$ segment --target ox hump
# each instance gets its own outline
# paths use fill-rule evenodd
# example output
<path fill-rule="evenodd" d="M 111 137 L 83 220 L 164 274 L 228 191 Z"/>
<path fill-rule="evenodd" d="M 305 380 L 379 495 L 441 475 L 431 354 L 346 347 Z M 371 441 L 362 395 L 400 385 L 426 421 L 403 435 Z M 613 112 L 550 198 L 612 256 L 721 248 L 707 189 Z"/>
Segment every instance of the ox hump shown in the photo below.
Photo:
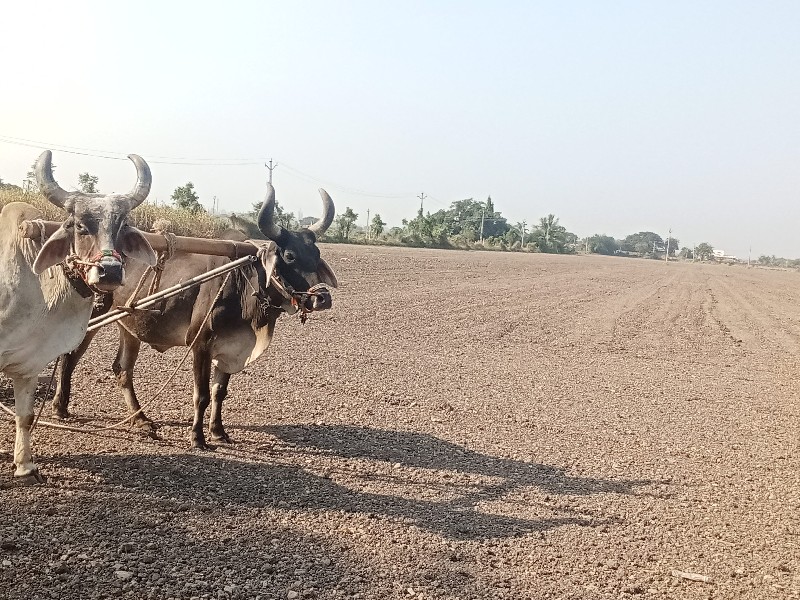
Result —
<path fill-rule="evenodd" d="M 26 220 L 42 219 L 43 214 L 40 210 L 27 203 L 21 202 L 11 202 L 4 206 L 0 212 L 0 236 L 4 239 L 16 239 L 18 235 L 18 229 L 21 223 Z"/>

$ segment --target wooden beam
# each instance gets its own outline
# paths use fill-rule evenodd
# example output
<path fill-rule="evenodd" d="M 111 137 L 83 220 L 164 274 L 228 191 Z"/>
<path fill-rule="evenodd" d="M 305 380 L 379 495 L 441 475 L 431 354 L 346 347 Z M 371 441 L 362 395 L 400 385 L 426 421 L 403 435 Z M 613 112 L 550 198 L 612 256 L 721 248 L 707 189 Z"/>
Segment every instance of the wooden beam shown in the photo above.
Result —
<path fill-rule="evenodd" d="M 179 252 L 224 256 L 233 259 L 256 254 L 259 248 L 254 243 L 182 236 L 175 236 L 174 251 Z M 39 222 L 25 220 L 18 226 L 22 237 L 37 239 L 41 237 Z M 156 252 L 168 250 L 168 244 L 164 235 L 157 233 L 141 232 Z M 44 239 L 48 238 L 60 228 L 61 222 L 44 221 Z M 265 239 L 263 243 L 270 243 Z"/>

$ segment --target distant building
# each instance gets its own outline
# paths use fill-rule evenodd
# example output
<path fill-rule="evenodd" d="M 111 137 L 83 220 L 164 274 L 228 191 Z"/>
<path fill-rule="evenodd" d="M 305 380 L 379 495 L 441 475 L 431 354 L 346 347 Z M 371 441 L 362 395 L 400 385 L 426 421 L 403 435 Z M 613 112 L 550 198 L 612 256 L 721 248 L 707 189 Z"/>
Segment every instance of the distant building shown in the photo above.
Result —
<path fill-rule="evenodd" d="M 724 250 L 719 249 L 715 249 L 713 252 L 714 259 L 724 262 L 737 262 L 738 260 L 736 256 L 731 255 L 727 255 Z"/>
<path fill-rule="evenodd" d="M 316 221 L 316 217 L 310 216 L 309 217 L 305 217 L 299 220 L 299 228 L 308 227 Z"/>

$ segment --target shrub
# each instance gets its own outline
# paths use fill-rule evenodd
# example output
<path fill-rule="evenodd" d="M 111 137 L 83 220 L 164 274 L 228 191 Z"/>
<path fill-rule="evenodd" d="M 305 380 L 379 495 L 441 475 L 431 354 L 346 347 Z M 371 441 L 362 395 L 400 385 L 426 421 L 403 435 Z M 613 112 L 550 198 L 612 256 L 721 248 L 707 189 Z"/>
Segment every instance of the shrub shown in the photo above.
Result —
<path fill-rule="evenodd" d="M 134 226 L 144 231 L 150 231 L 154 222 L 158 220 L 168 220 L 171 224 L 171 232 L 177 235 L 197 237 L 218 237 L 221 232 L 230 227 L 227 219 L 214 217 L 206 213 L 195 213 L 169 206 L 158 206 L 144 202 L 130 213 L 129 222 Z M 24 193 L 16 190 L 0 189 L 0 208 L 11 202 L 27 202 L 42 211 L 44 220 L 63 221 L 65 215 L 64 211 L 46 200 L 40 194 Z"/>

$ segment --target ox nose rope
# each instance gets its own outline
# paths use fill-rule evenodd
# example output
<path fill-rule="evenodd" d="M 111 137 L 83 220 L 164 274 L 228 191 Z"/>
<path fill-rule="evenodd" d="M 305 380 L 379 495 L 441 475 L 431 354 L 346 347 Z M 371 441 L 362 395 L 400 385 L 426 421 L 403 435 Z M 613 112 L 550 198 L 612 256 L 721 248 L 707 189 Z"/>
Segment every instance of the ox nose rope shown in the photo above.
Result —
<path fill-rule="evenodd" d="M 64 273 L 74 288 L 82 297 L 87 298 L 91 296 L 104 293 L 88 283 L 87 276 L 88 270 L 92 268 L 97 268 L 103 271 L 102 260 L 105 258 L 111 258 L 122 264 L 124 263 L 123 257 L 115 250 L 111 249 L 107 249 L 100 252 L 89 260 L 84 260 L 75 254 L 71 254 L 61 263 Z"/>
<path fill-rule="evenodd" d="M 308 318 L 308 314 L 315 311 L 313 308 L 308 308 L 306 304 L 307 299 L 313 297 L 323 297 L 330 294 L 328 288 L 322 283 L 313 286 L 304 292 L 295 291 L 291 286 L 282 282 L 275 269 L 270 277 L 270 282 L 283 297 L 290 302 L 295 311 L 299 313 L 301 324 L 305 324 Z"/>

